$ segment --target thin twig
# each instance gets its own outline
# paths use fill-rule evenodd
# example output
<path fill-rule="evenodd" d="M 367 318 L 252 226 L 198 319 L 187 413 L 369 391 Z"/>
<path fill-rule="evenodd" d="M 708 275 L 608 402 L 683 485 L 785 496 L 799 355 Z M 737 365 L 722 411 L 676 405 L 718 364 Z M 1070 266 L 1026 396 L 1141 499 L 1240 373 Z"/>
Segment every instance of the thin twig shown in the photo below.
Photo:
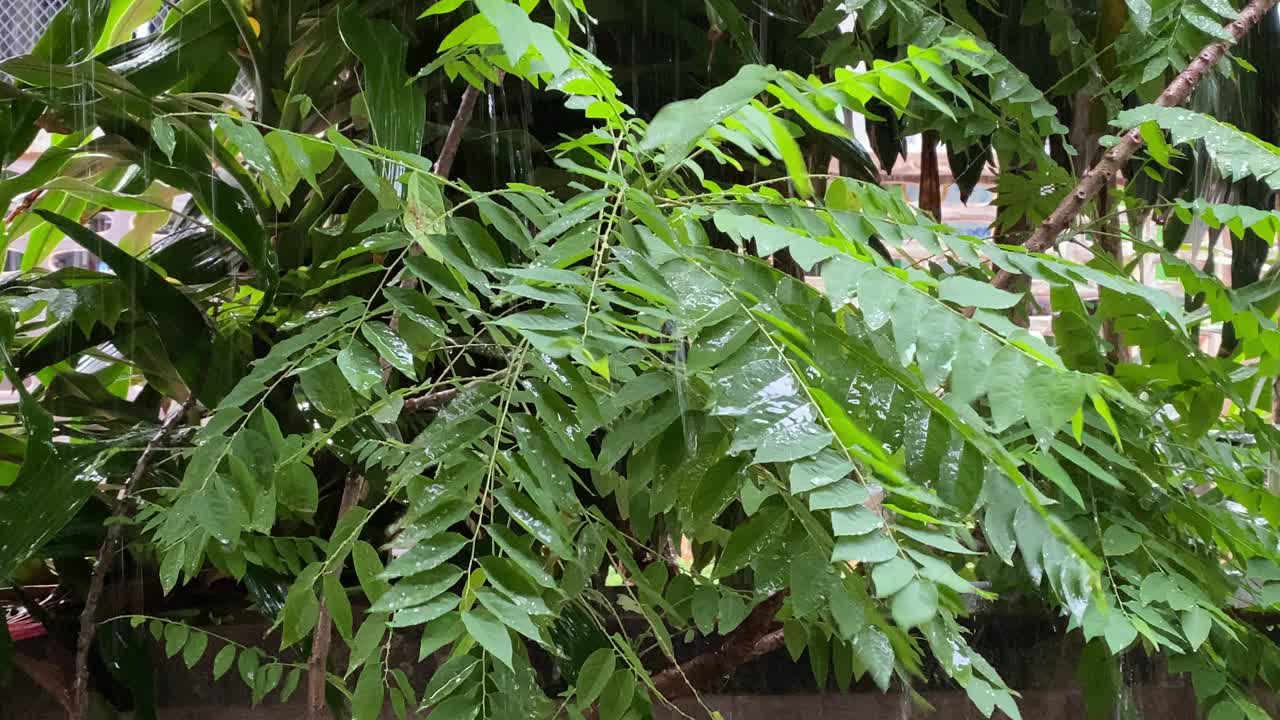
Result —
<path fill-rule="evenodd" d="M 98 551 L 96 564 L 80 619 L 71 707 L 70 720 L 86 720 L 89 711 L 88 658 L 96 633 L 96 612 L 117 546 L 123 532 L 123 523 L 116 522 L 109 526 L 104 540 Z M 112 512 L 113 516 L 122 516 L 126 510 L 126 502 L 140 479 L 146 472 L 153 453 L 162 446 L 195 404 L 195 394 L 191 393 L 179 409 L 165 420 L 141 453 L 131 475 L 125 485 L 118 491 Z"/>
<path fill-rule="evenodd" d="M 1053 247 L 1059 237 L 1070 225 L 1085 206 L 1144 144 L 1139 128 L 1134 128 L 1124 134 L 1119 142 L 1107 151 L 1095 166 L 1084 175 L 1076 186 L 1025 242 L 1025 248 L 1031 252 L 1043 252 Z M 1166 87 L 1154 104 L 1165 107 L 1176 107 L 1185 102 L 1202 77 L 1223 57 L 1229 47 L 1238 41 L 1269 12 L 1278 0 L 1252 0 L 1233 22 L 1223 28 L 1232 36 L 1230 40 L 1219 40 L 1206 46 L 1186 69 Z M 991 282 L 996 288 L 1007 289 L 1014 281 L 1015 275 L 1001 269 Z"/>

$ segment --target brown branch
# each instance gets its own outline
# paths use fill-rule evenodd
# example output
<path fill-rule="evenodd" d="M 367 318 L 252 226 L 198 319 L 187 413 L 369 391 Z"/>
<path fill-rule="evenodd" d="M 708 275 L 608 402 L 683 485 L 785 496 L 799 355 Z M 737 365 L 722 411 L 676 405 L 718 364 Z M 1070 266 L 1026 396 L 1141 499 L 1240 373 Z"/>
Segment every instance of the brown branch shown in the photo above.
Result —
<path fill-rule="evenodd" d="M 435 174 L 442 178 L 449 178 L 464 133 L 470 122 L 479 93 L 479 89 L 472 85 L 468 85 L 461 99 L 457 110 L 448 130 L 438 158 L 434 166 Z M 407 273 L 398 286 L 403 289 L 414 289 L 417 284 L 417 278 Z M 392 317 L 389 324 L 392 330 L 398 331 L 399 323 L 399 313 L 395 312 Z M 390 366 L 383 360 L 383 378 L 385 383 L 390 375 Z M 416 243 L 410 247 L 410 254 L 420 254 L 423 249 Z M 504 71 L 499 74 L 500 80 L 506 76 Z"/>
<path fill-rule="evenodd" d="M 22 199 L 6 216 L 4 220 L 7 223 L 11 223 L 20 215 L 29 211 L 39 199 L 45 194 L 45 188 L 38 188 L 27 193 Z"/>
<path fill-rule="evenodd" d="M 460 388 L 449 388 L 417 397 L 405 399 L 402 411 L 413 412 L 439 408 L 446 404 L 459 394 Z"/>
<path fill-rule="evenodd" d="M 325 700 L 328 658 L 332 638 L 331 618 L 326 604 L 321 600 L 316 627 L 313 633 L 311 654 L 308 664 L 308 686 L 306 720 L 325 720 L 328 716 Z M 449 177 L 463 133 L 470 122 L 479 93 L 478 88 L 469 85 L 464 92 L 457 111 L 448 131 L 434 170 L 440 177 Z M 363 477 L 352 471 L 346 478 L 338 516 L 339 520 L 358 503 L 365 486 Z M 405 401 L 404 409 L 412 411 L 442 405 L 456 395 L 457 390 L 445 390 Z M 416 286 L 416 278 L 410 275 L 401 280 L 400 288 L 410 289 Z M 384 359 L 382 378 L 384 384 L 390 380 L 391 368 Z M 390 328 L 398 331 L 400 315 L 397 311 L 390 320 Z M 415 244 L 410 249 L 411 253 L 421 253 L 420 247 Z"/>
<path fill-rule="evenodd" d="M 461 99 L 454 118 L 451 123 L 447 133 L 434 169 L 435 173 L 442 177 L 449 177 L 463 135 L 470 122 L 479 93 L 479 89 L 473 85 L 468 85 Z"/>
<path fill-rule="evenodd" d="M 105 584 L 105 578 L 108 573 L 123 531 L 123 524 L 118 522 L 108 526 L 105 538 L 98 551 L 96 563 L 84 607 L 80 617 L 74 672 L 70 720 L 86 720 L 89 713 L 88 658 L 96 633 L 96 617 L 97 609 Z M 117 493 L 112 515 L 118 517 L 126 512 L 126 501 L 147 469 L 153 453 L 162 446 L 194 405 L 196 395 L 192 392 L 178 410 L 165 420 L 141 453 L 133 471 L 125 484 Z"/>
<path fill-rule="evenodd" d="M 1119 142 L 1108 150 L 1094 167 L 1083 176 L 1077 185 L 1028 239 L 1025 245 L 1029 252 L 1043 252 L 1054 246 L 1058 238 L 1081 212 L 1087 202 L 1106 186 L 1108 182 L 1144 144 L 1137 127 L 1124 134 Z M 1223 57 L 1229 47 L 1242 38 L 1276 4 L 1277 0 L 1252 0 L 1241 12 L 1237 19 L 1224 27 L 1233 39 L 1215 41 L 1204 48 L 1187 68 L 1165 88 L 1154 104 L 1166 107 L 1176 107 L 1185 102 L 1202 77 Z M 991 281 L 997 288 L 1006 289 L 1013 283 L 1014 275 L 1001 269 Z"/>
<path fill-rule="evenodd" d="M 654 686 L 663 699 L 668 702 L 710 687 L 717 681 L 733 673 L 738 667 L 755 658 L 778 649 L 784 643 L 782 630 L 771 630 L 775 617 L 785 598 L 782 592 L 771 596 L 755 608 L 739 626 L 731 632 L 717 649 L 697 656 L 679 665 L 663 671 L 653 677 Z"/>
<path fill-rule="evenodd" d="M 312 650 L 308 663 L 308 679 L 306 720 L 325 720 L 328 716 L 325 692 L 327 681 L 327 667 L 332 634 L 331 616 L 322 595 L 317 621 L 312 640 Z M 344 490 L 340 503 L 338 517 L 338 521 L 357 505 L 364 490 L 365 483 L 362 476 L 353 471 L 349 473 L 344 484 Z M 331 572 L 340 573 L 342 568 L 335 568 Z"/>
<path fill-rule="evenodd" d="M 920 208 L 931 215 L 935 221 L 940 222 L 942 218 L 942 201 L 937 150 L 939 139 L 938 132 L 934 130 L 923 132 L 920 159 L 920 177 L 918 203 Z"/>

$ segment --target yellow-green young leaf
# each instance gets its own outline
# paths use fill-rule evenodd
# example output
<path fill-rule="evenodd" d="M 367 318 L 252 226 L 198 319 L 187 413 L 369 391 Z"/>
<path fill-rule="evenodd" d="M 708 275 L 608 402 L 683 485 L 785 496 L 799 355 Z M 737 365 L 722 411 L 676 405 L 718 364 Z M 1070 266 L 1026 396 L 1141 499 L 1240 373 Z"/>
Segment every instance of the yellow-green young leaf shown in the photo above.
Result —
<path fill-rule="evenodd" d="M 444 14 L 452 12 L 464 4 L 468 0 L 438 0 L 421 13 L 418 19 L 433 15 Z"/>
<path fill-rule="evenodd" d="M 1112 434 L 1118 449 L 1123 449 L 1123 441 L 1119 433 L 1118 427 L 1106 401 L 1100 394 L 1090 391 L 1089 396 L 1092 402 L 1094 409 L 1103 420 Z"/>
<path fill-rule="evenodd" d="M 581 708 L 589 707 L 599 696 L 614 674 L 616 666 L 616 659 L 611 648 L 600 648 L 591 654 L 583 664 L 577 680 L 576 704 Z"/>
<path fill-rule="evenodd" d="M 214 680 L 218 679 L 228 671 L 236 657 L 237 647 L 231 644 L 227 644 L 218 653 L 214 659 L 212 671 L 212 676 Z"/>
<path fill-rule="evenodd" d="M 813 193 L 813 187 L 808 168 L 801 150 L 786 123 L 774 116 L 770 116 L 770 124 L 774 142 L 777 147 L 795 190 L 803 197 L 811 197 Z"/>
<path fill-rule="evenodd" d="M 361 670 L 352 699 L 352 714 L 353 720 L 377 720 L 382 710 L 385 688 L 381 663 L 375 660 L 366 664 Z"/>

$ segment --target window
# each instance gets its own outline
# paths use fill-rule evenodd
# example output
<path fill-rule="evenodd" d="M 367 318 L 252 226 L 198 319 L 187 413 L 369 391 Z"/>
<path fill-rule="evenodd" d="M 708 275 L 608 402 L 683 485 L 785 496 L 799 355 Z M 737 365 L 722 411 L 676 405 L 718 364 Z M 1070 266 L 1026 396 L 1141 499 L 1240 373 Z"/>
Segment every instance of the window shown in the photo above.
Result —
<path fill-rule="evenodd" d="M 109 230 L 112 226 L 112 222 L 110 217 L 100 213 L 93 216 L 90 220 L 89 225 L 89 229 L 96 233 L 100 234 Z"/>
<path fill-rule="evenodd" d="M 84 268 L 93 268 L 97 266 L 96 258 L 89 252 L 81 250 L 58 253 L 54 255 L 51 262 L 51 267 L 55 270 L 71 267 Z"/>

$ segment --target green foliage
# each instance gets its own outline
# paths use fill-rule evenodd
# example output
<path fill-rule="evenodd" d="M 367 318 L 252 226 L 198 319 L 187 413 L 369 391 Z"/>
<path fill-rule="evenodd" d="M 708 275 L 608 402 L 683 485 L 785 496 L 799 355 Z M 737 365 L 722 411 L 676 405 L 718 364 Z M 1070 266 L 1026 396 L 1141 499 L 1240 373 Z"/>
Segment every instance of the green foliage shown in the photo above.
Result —
<path fill-rule="evenodd" d="M 984 715 L 1019 717 L 1016 694 L 966 638 L 971 599 L 1024 598 L 1065 619 L 1104 664 L 1139 642 L 1193 677 L 1200 703 L 1217 715 L 1246 707 L 1246 689 L 1275 677 L 1280 651 L 1240 613 L 1280 602 L 1279 504 L 1271 487 L 1277 432 L 1258 408 L 1280 372 L 1274 278 L 1234 289 L 1170 254 L 1161 265 L 1203 309 L 1138 281 L 1107 257 L 1081 264 L 962 234 L 871 181 L 812 171 L 840 146 L 857 156 L 844 113 L 939 133 L 953 151 L 1000 158 L 998 231 L 1043 218 L 1073 178 L 1045 147 L 1066 150 L 1056 91 L 969 24 L 986 9 L 945 2 L 945 14 L 908 3 L 862 2 L 862 33 L 836 34 L 841 4 L 831 2 L 806 25 L 837 66 L 828 73 L 762 52 L 735 2 L 698 5 L 742 57 L 726 63 L 710 47 L 703 93 L 637 109 L 621 73 L 593 52 L 586 4 L 442 0 L 424 9 L 327 2 L 251 9 L 220 2 L 183 3 L 159 34 L 121 43 L 140 10 L 109 4 L 107 28 L 84 48 L 52 48 L 1 66 L 15 80 L 0 105 L 15 118 L 28 106 L 69 126 L 28 170 L 0 182 L 5 198 L 44 190 L 5 230 L 27 240 L 27 270 L 64 235 L 96 253 L 112 271 L 29 272 L 3 282 L 5 373 L 18 392 L 17 419 L 0 444 L 1 579 L 62 530 L 105 478 L 120 486 L 155 433 L 162 399 L 197 398 L 198 414 L 143 471 L 124 519 L 137 559 L 174 596 L 208 573 L 235 580 L 279 631 L 284 654 L 305 647 L 324 619 L 349 652 L 326 679 L 356 719 L 429 708 L 438 717 L 640 716 L 671 689 L 654 670 L 687 660 L 689 643 L 779 625 L 793 660 L 805 654 L 819 685 L 916 683 L 935 662 Z M 1274 148 L 1203 114 L 1145 106 L 1118 115 L 1116 124 L 1201 143 L 1226 176 L 1273 180 Z M 236 670 L 257 699 L 294 692 L 303 668 L 166 618 L 148 626 L 165 653 L 192 666 L 211 653 L 214 677 Z M 84 215 L 189 194 L 165 246 L 133 255 L 80 227 Z M 426 97 L 456 97 L 468 87 L 488 94 L 461 138 L 458 175 L 445 178 L 428 158 L 448 134 Z M 1183 220 L 1274 239 L 1275 214 L 1196 198 L 1167 202 Z M 1000 269 L 1049 287 L 1054 337 L 1017 323 L 1028 296 L 990 285 Z M 388 663 L 387 647 L 408 634 L 438 663 L 421 689 Z M 1229 321 L 1242 342 L 1219 357 L 1200 349 L 1199 323 Z M 1133 6 L 1132 21 L 1174 58 L 1164 10 Z M 253 109 L 226 93 L 237 59 L 263 102 Z M 499 129 L 496 107 L 528 92 L 521 127 Z M 1119 329 L 1134 357 L 1117 363 L 1099 338 L 1103 323 Z M 562 663 L 563 690 L 541 687 L 540 657 Z M 1173 150 L 1149 139 L 1156 163 L 1176 168 Z M 1112 676 L 1085 672 L 1092 704 Z M 263 577 L 288 585 L 267 603 Z M 1103 224 L 1090 209 L 1080 231 Z"/>

